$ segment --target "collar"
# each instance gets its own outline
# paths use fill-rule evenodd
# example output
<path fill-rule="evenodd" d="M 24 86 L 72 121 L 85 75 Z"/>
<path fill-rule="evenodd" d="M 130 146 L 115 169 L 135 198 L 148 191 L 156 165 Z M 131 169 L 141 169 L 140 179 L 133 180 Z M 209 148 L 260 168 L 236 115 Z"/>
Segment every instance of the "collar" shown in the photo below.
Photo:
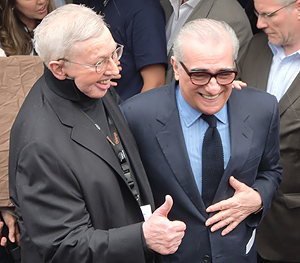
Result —
<path fill-rule="evenodd" d="M 182 4 L 182 0 L 169 0 L 171 5 L 172 5 L 175 17 L 177 20 L 179 17 L 179 11 L 181 6 L 188 6 L 193 9 L 197 6 L 196 5 L 202 0 L 189 0 L 186 2 Z"/>
<path fill-rule="evenodd" d="M 177 82 L 175 87 L 176 97 L 179 112 L 186 126 L 189 127 L 195 123 L 200 117 L 202 114 L 202 112 L 200 112 L 192 107 L 192 106 L 188 104 L 181 94 L 178 82 Z M 218 112 L 214 114 L 220 122 L 226 124 L 228 123 L 227 104 L 227 102 L 222 109 Z"/>
<path fill-rule="evenodd" d="M 78 89 L 74 81 L 74 80 L 67 79 L 63 80 L 58 80 L 53 74 L 46 66 L 44 69 L 44 73 L 45 81 L 47 85 L 54 93 L 63 98 L 81 104 L 85 107 L 91 106 L 91 105 L 97 101 L 99 100 L 97 99 L 91 98 L 87 96 Z"/>
<path fill-rule="evenodd" d="M 285 52 L 283 47 L 281 46 L 283 45 L 276 45 L 272 44 L 269 40 L 268 43 L 268 44 L 274 56 L 278 56 L 281 60 L 282 59 L 286 57 L 290 57 L 296 55 L 300 55 L 300 49 L 292 54 L 288 56 L 285 55 Z"/>

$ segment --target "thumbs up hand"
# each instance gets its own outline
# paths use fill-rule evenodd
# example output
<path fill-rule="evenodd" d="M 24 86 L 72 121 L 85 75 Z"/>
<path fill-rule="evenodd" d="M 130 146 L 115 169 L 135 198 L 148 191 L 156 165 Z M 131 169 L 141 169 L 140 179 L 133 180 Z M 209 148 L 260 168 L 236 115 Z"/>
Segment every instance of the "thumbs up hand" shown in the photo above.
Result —
<path fill-rule="evenodd" d="M 178 221 L 170 221 L 167 217 L 173 205 L 173 201 L 171 196 L 167 195 L 165 198 L 165 203 L 158 208 L 154 212 L 147 221 L 143 223 L 143 231 L 146 242 L 149 248 L 163 255 L 166 255 L 175 253 L 181 243 L 186 227 L 185 223 Z"/>

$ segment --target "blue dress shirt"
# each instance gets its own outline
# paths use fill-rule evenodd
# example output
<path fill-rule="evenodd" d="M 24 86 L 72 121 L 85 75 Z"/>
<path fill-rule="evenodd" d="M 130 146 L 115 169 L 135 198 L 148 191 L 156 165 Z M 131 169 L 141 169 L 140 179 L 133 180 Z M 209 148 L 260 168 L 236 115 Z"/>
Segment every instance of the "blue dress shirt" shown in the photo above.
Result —
<path fill-rule="evenodd" d="M 188 104 L 182 96 L 180 89 L 177 83 L 176 90 L 176 99 L 183 133 L 191 167 L 194 175 L 197 186 L 201 195 L 202 191 L 202 147 L 204 135 L 209 125 L 200 117 L 202 113 L 198 111 Z M 224 170 L 228 163 L 230 156 L 230 140 L 229 125 L 227 109 L 227 103 L 219 112 L 214 115 L 217 117 L 217 128 L 219 132 L 222 141 L 224 157 Z"/>
<path fill-rule="evenodd" d="M 270 48 L 273 53 L 273 58 L 270 70 L 267 87 L 267 92 L 275 96 L 279 102 L 280 100 L 291 85 L 294 80 L 298 74 L 300 70 L 300 50 L 286 57 L 283 47 L 278 45 L 275 45 L 270 42 L 269 43 Z"/>

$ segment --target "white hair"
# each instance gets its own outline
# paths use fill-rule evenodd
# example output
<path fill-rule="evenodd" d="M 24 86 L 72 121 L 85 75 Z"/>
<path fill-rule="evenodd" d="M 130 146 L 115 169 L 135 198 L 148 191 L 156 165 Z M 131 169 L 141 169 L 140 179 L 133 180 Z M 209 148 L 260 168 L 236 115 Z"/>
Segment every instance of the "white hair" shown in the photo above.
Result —
<path fill-rule="evenodd" d="M 91 9 L 82 5 L 68 4 L 60 7 L 48 14 L 36 28 L 34 31 L 34 42 L 35 50 L 48 68 L 50 61 L 65 57 L 71 53 L 74 42 L 79 41 L 83 41 L 92 38 L 101 36 L 106 25 L 101 16 L 97 14 Z"/>
<path fill-rule="evenodd" d="M 290 12 L 292 9 L 292 3 L 294 3 L 297 1 L 295 0 L 277 0 L 278 3 L 283 6 L 286 6 L 287 11 Z"/>
<path fill-rule="evenodd" d="M 204 18 L 196 19 L 189 22 L 184 25 L 179 31 L 175 39 L 173 46 L 173 52 L 174 56 L 177 61 L 184 61 L 183 42 L 184 38 L 190 36 L 195 37 L 204 43 L 210 40 L 221 43 L 225 37 L 229 37 L 231 41 L 233 52 L 233 62 L 237 59 L 239 47 L 239 41 L 235 33 L 231 27 L 226 23 L 222 21 L 217 21 L 212 19 Z"/>

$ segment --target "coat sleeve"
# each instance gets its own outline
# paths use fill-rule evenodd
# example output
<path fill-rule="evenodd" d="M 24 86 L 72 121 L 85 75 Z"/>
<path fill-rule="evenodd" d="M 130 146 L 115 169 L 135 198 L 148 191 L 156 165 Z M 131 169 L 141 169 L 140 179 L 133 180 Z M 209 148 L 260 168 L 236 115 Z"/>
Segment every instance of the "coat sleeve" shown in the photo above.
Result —
<path fill-rule="evenodd" d="M 110 262 L 135 263 L 145 262 L 144 251 L 142 236 L 142 223 L 107 230 L 95 229 L 92 224 L 91 219 L 81 192 L 80 186 L 77 181 L 73 171 L 65 164 L 63 159 L 50 146 L 38 141 L 33 141 L 25 146 L 22 150 L 19 155 L 16 174 L 16 190 L 19 208 L 22 212 L 20 222 L 25 226 L 28 236 L 36 249 L 43 259 L 43 262 L 62 262 L 67 263 L 82 262 Z"/>
<path fill-rule="evenodd" d="M 266 213 L 269 209 L 276 195 L 276 191 L 278 188 L 281 181 L 281 177 L 282 169 L 278 162 L 280 158 L 279 133 L 280 121 L 278 104 L 275 97 L 271 97 L 273 98 L 273 112 L 271 120 L 269 125 L 269 129 L 268 136 L 266 141 L 264 150 L 258 170 L 257 176 L 252 188 L 258 191 L 261 196 L 263 205 L 263 209 L 260 213 L 251 215 L 248 219 L 247 223 L 251 226 L 255 227 L 259 224 Z"/>

